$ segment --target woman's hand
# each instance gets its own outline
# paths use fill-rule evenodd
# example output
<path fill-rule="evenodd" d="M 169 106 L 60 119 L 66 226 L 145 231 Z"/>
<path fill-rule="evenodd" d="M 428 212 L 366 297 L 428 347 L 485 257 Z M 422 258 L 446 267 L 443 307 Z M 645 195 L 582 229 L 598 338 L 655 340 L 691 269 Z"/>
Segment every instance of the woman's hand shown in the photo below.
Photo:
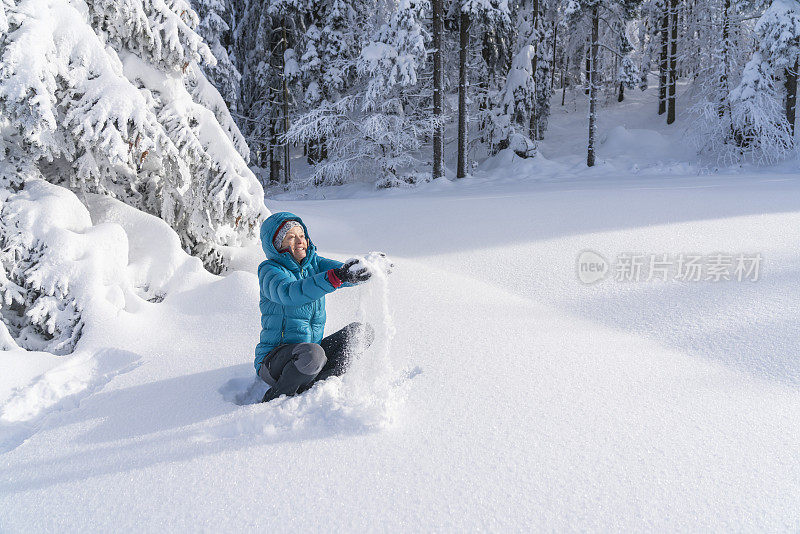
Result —
<path fill-rule="evenodd" d="M 335 275 L 344 283 L 357 284 L 367 281 L 371 276 L 372 274 L 366 265 L 362 264 L 360 259 L 355 258 L 351 258 L 339 268 L 334 270 Z"/>

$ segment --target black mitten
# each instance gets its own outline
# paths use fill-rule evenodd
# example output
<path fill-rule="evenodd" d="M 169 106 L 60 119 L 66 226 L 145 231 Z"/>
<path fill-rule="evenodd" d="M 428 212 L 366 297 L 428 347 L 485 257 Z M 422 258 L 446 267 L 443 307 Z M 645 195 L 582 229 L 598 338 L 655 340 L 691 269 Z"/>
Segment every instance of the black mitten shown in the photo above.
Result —
<path fill-rule="evenodd" d="M 361 264 L 359 259 L 353 258 L 344 263 L 344 265 L 334 270 L 335 275 L 344 283 L 357 284 L 367 281 L 371 277 L 371 273 L 365 265 Z"/>

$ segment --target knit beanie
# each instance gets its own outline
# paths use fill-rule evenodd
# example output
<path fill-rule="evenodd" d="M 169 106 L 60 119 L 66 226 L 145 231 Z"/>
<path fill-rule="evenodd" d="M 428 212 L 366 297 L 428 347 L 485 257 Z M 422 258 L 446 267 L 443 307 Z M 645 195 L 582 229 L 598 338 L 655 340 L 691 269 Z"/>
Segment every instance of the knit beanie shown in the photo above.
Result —
<path fill-rule="evenodd" d="M 276 250 L 280 251 L 281 245 L 285 236 L 292 228 L 297 226 L 301 226 L 299 222 L 295 220 L 287 220 L 282 223 L 279 227 L 274 236 L 273 240 L 273 244 Z"/>

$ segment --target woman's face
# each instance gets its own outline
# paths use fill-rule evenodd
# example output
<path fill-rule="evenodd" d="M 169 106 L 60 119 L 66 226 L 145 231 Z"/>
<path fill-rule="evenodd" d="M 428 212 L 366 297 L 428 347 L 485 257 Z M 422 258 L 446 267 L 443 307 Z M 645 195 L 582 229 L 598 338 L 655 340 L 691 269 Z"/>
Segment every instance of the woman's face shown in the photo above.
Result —
<path fill-rule="evenodd" d="M 288 248 L 295 259 L 299 264 L 306 256 L 307 242 L 302 226 L 295 226 L 288 231 L 282 242 L 281 250 Z"/>

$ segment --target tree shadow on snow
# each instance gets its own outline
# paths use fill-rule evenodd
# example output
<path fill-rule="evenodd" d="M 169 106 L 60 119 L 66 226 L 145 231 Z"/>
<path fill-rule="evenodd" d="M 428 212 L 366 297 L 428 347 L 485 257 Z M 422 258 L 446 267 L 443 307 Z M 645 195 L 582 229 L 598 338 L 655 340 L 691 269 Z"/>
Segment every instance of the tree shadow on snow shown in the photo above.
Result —
<path fill-rule="evenodd" d="M 4 476 L 0 483 L 0 493 L 13 493 L 44 488 L 54 484 L 84 480 L 112 473 L 122 472 L 255 447 L 280 446 L 287 443 L 362 435 L 386 428 L 394 399 L 363 399 L 353 402 L 340 394 L 341 381 L 335 377 L 319 384 L 304 394 L 290 398 L 282 397 L 266 404 L 258 402 L 266 389 L 249 363 L 167 379 L 114 391 L 105 391 L 90 397 L 80 409 L 59 421 L 60 425 L 96 421 L 96 426 L 72 441 L 79 451 L 60 456 L 57 451 L 40 461 L 22 462 L 4 469 Z M 404 374 L 390 386 L 399 392 L 420 371 L 416 369 Z"/>
<path fill-rule="evenodd" d="M 766 273 L 762 279 L 755 282 L 726 281 L 722 282 L 646 283 L 627 285 L 624 290 L 592 296 L 588 294 L 565 305 L 568 311 L 613 329 L 620 329 L 649 337 L 666 347 L 719 362 L 757 377 L 800 387 L 800 330 L 796 327 L 800 319 L 800 269 L 778 273 Z M 618 282 L 606 281 L 602 284 L 613 284 Z"/>
<path fill-rule="evenodd" d="M 347 202 L 347 208 L 352 221 L 370 220 L 370 224 L 347 226 L 327 223 L 338 218 L 343 205 L 334 201 L 313 202 L 307 208 L 300 203 L 288 203 L 288 209 L 314 211 L 304 216 L 319 244 L 323 244 L 323 253 L 342 252 L 336 243 L 346 243 L 348 251 L 386 248 L 390 240 L 392 256 L 414 258 L 476 250 L 488 243 L 498 247 L 597 233 L 765 214 L 796 213 L 800 208 L 800 182 L 796 175 L 773 175 L 610 177 L 594 180 L 571 180 L 549 183 L 521 183 L 516 191 L 507 184 L 475 183 L 475 192 L 462 185 L 457 192 L 447 191 L 440 195 L 415 196 L 412 203 L 406 198 L 378 198 L 370 202 Z M 398 231 L 398 217 L 404 222 Z M 436 222 L 434 232 L 431 226 L 432 220 Z"/>

